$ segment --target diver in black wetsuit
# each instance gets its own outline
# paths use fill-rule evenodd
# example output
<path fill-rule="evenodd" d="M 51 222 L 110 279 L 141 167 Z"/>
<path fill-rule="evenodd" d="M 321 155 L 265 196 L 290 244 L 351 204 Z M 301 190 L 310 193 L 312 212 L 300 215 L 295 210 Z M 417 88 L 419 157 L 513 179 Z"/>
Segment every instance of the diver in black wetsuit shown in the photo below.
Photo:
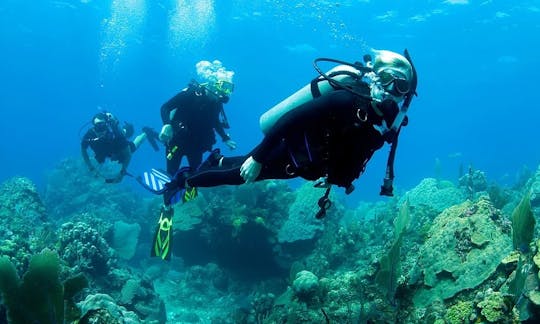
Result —
<path fill-rule="evenodd" d="M 176 173 L 181 163 L 182 157 L 186 156 L 190 167 L 194 169 L 201 164 L 204 152 L 210 152 L 216 141 L 214 131 L 219 134 L 224 143 L 231 149 L 236 149 L 236 144 L 224 130 L 229 127 L 223 107 L 223 104 L 227 103 L 234 87 L 232 80 L 234 72 L 226 70 L 219 61 L 199 61 L 196 66 L 199 77 L 206 82 L 201 84 L 193 81 L 184 89 L 161 106 L 161 117 L 163 124 L 159 139 L 167 145 L 167 172 L 172 175 Z"/>
<path fill-rule="evenodd" d="M 345 188 L 348 194 L 354 189 L 352 182 L 361 175 L 374 152 L 381 148 L 385 142 L 392 144 L 397 141 L 397 136 L 402 125 L 406 123 L 406 109 L 400 108 L 398 103 L 406 97 L 411 98 L 415 91 L 417 79 L 411 61 L 398 53 L 380 50 L 371 69 L 371 78 L 378 87 L 373 87 L 363 81 L 357 80 L 355 85 L 346 89 L 333 90 L 290 110 L 281 116 L 268 132 L 261 143 L 247 155 L 228 158 L 221 156 L 217 150 L 194 173 L 180 172 L 171 183 L 167 185 L 169 189 L 165 193 L 165 201 L 175 202 L 172 198 L 178 191 L 187 187 L 208 187 L 222 185 L 234 185 L 267 179 L 285 179 L 299 177 L 309 180 L 317 180 L 320 187 L 328 187 L 332 184 Z M 384 195 L 391 195 L 393 172 L 393 168 L 380 191 Z"/>
<path fill-rule="evenodd" d="M 88 153 L 88 148 L 91 148 L 95 155 L 95 159 L 99 164 L 103 164 L 107 158 L 120 163 L 121 169 L 118 175 L 114 178 L 106 179 L 106 183 L 116 183 L 121 181 L 123 176 L 127 174 L 127 168 L 130 162 L 132 155 L 144 140 L 148 139 L 156 152 L 158 148 L 156 141 L 158 134 L 152 129 L 148 127 L 143 127 L 143 132 L 132 141 L 129 140 L 133 133 L 133 125 L 126 123 L 122 128 L 116 116 L 108 112 L 95 114 L 91 121 L 93 127 L 86 132 L 81 141 L 81 153 L 84 161 L 88 168 L 94 175 L 99 176 L 99 173 L 96 168 L 91 162 Z"/>
<path fill-rule="evenodd" d="M 369 103 L 344 90 L 337 90 L 305 104 L 288 113 L 281 118 L 258 146 L 246 156 L 222 157 L 216 152 L 192 175 L 184 179 L 180 176 L 179 181 L 185 181 L 185 185 L 192 187 L 210 187 L 218 185 L 234 185 L 267 179 L 286 179 L 301 177 L 307 180 L 316 180 L 324 177 L 327 183 L 351 189 L 352 182 L 359 177 L 374 152 L 383 146 L 385 139 L 372 125 L 381 124 L 383 119 L 390 126 L 398 112 L 398 106 L 392 100 L 380 105 L 379 110 L 386 112 L 382 118 Z M 363 122 L 357 114 L 358 105 L 364 105 L 367 112 L 367 119 Z M 177 184 L 182 187 L 182 183 Z"/>

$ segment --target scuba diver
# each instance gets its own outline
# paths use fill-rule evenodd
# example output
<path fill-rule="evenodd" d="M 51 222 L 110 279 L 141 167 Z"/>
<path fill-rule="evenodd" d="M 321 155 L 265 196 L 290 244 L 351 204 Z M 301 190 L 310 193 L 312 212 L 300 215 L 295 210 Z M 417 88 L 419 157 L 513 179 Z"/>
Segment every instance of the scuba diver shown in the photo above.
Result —
<path fill-rule="evenodd" d="M 128 140 L 133 134 L 133 126 L 127 123 L 121 128 L 118 120 L 111 112 L 102 112 L 93 116 L 91 121 L 92 127 L 86 132 L 81 141 L 81 152 L 83 159 L 89 170 L 96 176 L 100 176 L 99 172 L 89 159 L 88 148 L 90 147 L 94 153 L 97 164 L 103 164 L 106 158 L 120 163 L 122 168 L 116 177 L 106 179 L 106 183 L 118 183 L 123 179 L 124 175 L 128 174 L 127 169 L 133 154 L 146 138 L 156 152 L 160 149 L 157 144 L 158 133 L 149 127 L 144 127 L 143 132 L 132 141 Z"/>
<path fill-rule="evenodd" d="M 211 151 L 212 147 L 216 142 L 214 131 L 219 134 L 225 144 L 232 150 L 236 148 L 236 144 L 225 131 L 229 126 L 224 110 L 223 105 L 228 102 L 234 87 L 232 81 L 234 72 L 226 70 L 220 61 L 216 60 L 212 62 L 202 60 L 196 64 L 197 74 L 205 82 L 200 84 L 193 79 L 188 86 L 161 106 L 161 117 L 163 124 L 159 137 L 162 142 L 166 144 L 167 172 L 172 175 L 176 173 L 180 166 L 182 158 L 186 156 L 190 167 L 194 169 L 200 164 L 204 153 Z"/>
<path fill-rule="evenodd" d="M 160 111 L 163 124 L 159 138 L 166 146 L 166 172 L 156 171 L 157 179 L 151 183 L 151 188 L 157 186 L 168 180 L 170 176 L 178 172 L 183 156 L 187 157 L 189 167 L 182 167 L 181 171 L 195 169 L 201 164 L 204 152 L 210 152 L 216 141 L 215 133 L 218 133 L 224 143 L 233 151 L 238 146 L 224 130 L 230 128 L 223 106 L 229 100 L 234 88 L 232 81 L 234 72 L 224 68 L 220 61 L 216 59 L 212 62 L 203 60 L 196 64 L 197 75 L 204 82 L 202 83 L 192 80 L 187 87 L 163 104 Z M 165 259 L 170 259 L 170 244 L 173 209 L 169 207 L 166 211 L 162 212 L 154 240 L 154 249 L 152 249 L 152 256 L 159 256 Z M 191 199 L 197 196 L 196 187 L 184 192 L 186 199 Z M 164 205 L 170 205 L 166 201 Z"/>
<path fill-rule="evenodd" d="M 157 194 L 163 194 L 165 203 L 162 209 L 162 217 L 170 212 L 172 203 L 191 200 L 191 188 L 225 185 L 235 185 L 268 179 L 289 179 L 299 177 L 315 182 L 314 186 L 327 189 L 318 202 L 320 209 L 316 217 L 323 218 L 331 204 L 329 197 L 331 185 L 345 188 L 346 195 L 354 190 L 353 182 L 361 176 L 373 154 L 386 143 L 391 145 L 385 176 L 380 195 L 393 196 L 394 158 L 401 127 L 407 124 L 407 111 L 413 97 L 416 93 L 417 77 L 413 64 L 407 51 L 403 55 L 385 50 L 377 50 L 374 59 L 369 55 L 364 56 L 364 63 L 349 63 L 332 59 L 321 58 L 314 61 L 314 65 L 319 75 L 307 85 L 262 115 L 259 123 L 265 136 L 261 143 L 245 156 L 223 157 L 217 149 L 196 170 L 180 169 L 172 179 L 166 180 L 163 176 L 159 188 L 150 186 L 148 180 L 158 176 L 154 172 L 146 173 L 141 182 L 148 189 Z M 317 64 L 322 61 L 341 64 L 326 73 L 322 72 Z M 163 248 L 159 244 L 154 246 L 156 254 Z"/>

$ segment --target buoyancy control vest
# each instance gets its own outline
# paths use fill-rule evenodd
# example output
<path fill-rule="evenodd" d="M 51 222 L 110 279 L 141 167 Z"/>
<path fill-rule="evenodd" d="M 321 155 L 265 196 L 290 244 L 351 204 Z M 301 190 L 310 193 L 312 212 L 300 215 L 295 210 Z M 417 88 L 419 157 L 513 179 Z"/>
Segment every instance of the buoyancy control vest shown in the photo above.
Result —
<path fill-rule="evenodd" d="M 320 96 L 328 93 L 337 89 L 336 85 L 321 77 L 318 77 L 308 84 L 267 111 L 261 116 L 259 121 L 261 130 L 265 135 L 273 127 L 282 116 L 305 103 L 310 101 Z M 326 73 L 330 78 L 342 84 L 352 85 L 362 79 L 364 73 L 351 65 L 338 65 Z"/>
<path fill-rule="evenodd" d="M 367 84 L 363 79 L 369 74 L 373 75 L 371 67 L 371 56 L 365 54 L 364 59 L 366 66 L 361 63 L 357 62 L 353 64 L 332 59 L 321 58 L 314 60 L 314 66 L 320 76 L 314 79 L 308 84 L 267 111 L 260 118 L 260 127 L 263 133 L 266 135 L 282 116 L 307 102 L 337 89 L 343 89 L 360 96 L 371 100 L 369 93 L 359 93 L 357 85 L 362 83 Z M 400 107 L 398 114 L 395 118 L 393 124 L 378 129 L 382 135 L 389 133 L 387 138 L 392 138 L 385 176 L 381 188 L 380 195 L 393 196 L 394 160 L 401 126 L 407 124 L 407 116 L 408 108 L 413 97 L 417 95 L 416 91 L 417 83 L 417 73 L 413 63 L 407 50 L 405 48 L 404 56 L 409 62 L 412 68 L 412 77 L 410 90 L 404 97 L 404 101 Z M 328 61 L 340 64 L 324 74 L 317 65 L 317 61 Z M 347 188 L 347 195 L 355 189 L 351 184 L 351 188 Z"/>

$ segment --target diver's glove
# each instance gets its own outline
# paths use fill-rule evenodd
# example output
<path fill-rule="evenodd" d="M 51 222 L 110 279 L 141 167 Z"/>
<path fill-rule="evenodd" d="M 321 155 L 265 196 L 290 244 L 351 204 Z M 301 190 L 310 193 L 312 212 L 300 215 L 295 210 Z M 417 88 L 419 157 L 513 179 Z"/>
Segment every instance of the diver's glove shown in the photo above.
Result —
<path fill-rule="evenodd" d="M 173 134 L 173 130 L 171 125 L 169 124 L 165 124 L 162 128 L 160 133 L 159 136 L 160 141 L 166 143 L 172 139 Z"/>
<path fill-rule="evenodd" d="M 229 149 L 234 150 L 238 147 L 237 146 L 236 142 L 230 139 L 227 140 L 223 142 L 227 145 L 227 146 Z"/>
<path fill-rule="evenodd" d="M 262 167 L 262 164 L 258 162 L 252 157 L 250 155 L 242 165 L 240 169 L 240 174 L 246 183 L 249 183 L 254 182 L 259 175 Z"/>

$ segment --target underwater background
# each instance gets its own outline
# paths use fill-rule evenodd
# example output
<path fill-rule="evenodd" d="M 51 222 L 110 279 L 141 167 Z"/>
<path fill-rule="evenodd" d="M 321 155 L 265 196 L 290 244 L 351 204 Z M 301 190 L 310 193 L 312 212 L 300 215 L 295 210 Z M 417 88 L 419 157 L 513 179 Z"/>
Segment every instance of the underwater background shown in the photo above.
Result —
<path fill-rule="evenodd" d="M 73 301 L 73 314 L 64 318 L 83 318 L 81 324 L 108 313 L 110 322 L 125 320 L 162 323 L 243 323 L 486 322 L 538 319 L 536 243 L 538 236 L 532 219 L 540 218 L 540 147 L 537 142 L 540 40 L 540 1 L 464 0 L 428 1 L 187 1 L 103 0 L 51 1 L 1 0 L 0 5 L 0 183 L 0 260 L 1 292 L 17 273 L 21 291 L 25 290 L 23 275 L 45 263 L 56 286 L 44 288 L 49 297 Z M 350 197 L 334 189 L 335 207 L 321 223 L 306 213 L 321 195 L 303 181 L 270 181 L 248 186 L 202 190 L 200 198 L 176 211 L 174 259 L 169 263 L 149 258 L 150 241 L 159 213 L 160 199 L 145 192 L 130 178 L 117 185 L 107 185 L 90 176 L 80 160 L 80 140 L 92 116 L 102 110 L 110 111 L 120 119 L 134 124 L 137 132 L 144 126 L 161 129 L 159 110 L 162 104 L 196 78 L 195 64 L 201 60 L 219 60 L 234 73 L 235 90 L 225 108 L 231 126 L 230 135 L 239 145 L 233 153 L 218 141 L 225 155 L 247 153 L 263 136 L 259 128 L 259 116 L 317 76 L 311 61 L 320 56 L 355 62 L 372 49 L 409 50 L 419 75 L 418 89 L 409 112 L 409 125 L 402 130 L 395 165 L 396 198 L 378 197 L 386 164 L 387 146 L 376 153 Z M 128 170 L 135 174 L 166 165 L 163 150 L 156 153 L 146 143 L 135 154 Z M 59 287 L 81 274 L 89 281 L 77 294 L 58 296 Z M 14 304 L 34 315 L 30 306 L 3 293 L 0 323 Z M 48 307 L 32 319 L 45 323 L 59 323 L 59 311 Z M 393 219 L 401 219 L 409 225 L 396 226 Z"/>

